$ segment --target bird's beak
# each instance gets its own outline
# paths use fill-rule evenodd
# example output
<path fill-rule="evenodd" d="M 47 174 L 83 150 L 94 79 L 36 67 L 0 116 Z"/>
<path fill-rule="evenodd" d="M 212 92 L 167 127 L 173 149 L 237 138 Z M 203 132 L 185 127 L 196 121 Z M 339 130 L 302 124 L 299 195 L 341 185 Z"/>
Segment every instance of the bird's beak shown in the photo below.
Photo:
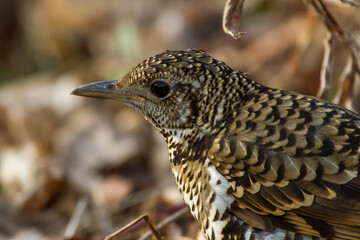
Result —
<path fill-rule="evenodd" d="M 146 99 L 142 97 L 134 95 L 132 95 L 123 90 L 118 88 L 116 84 L 119 81 L 115 80 L 111 80 L 113 81 L 104 81 L 87 84 L 81 86 L 72 91 L 71 94 L 80 96 L 96 98 L 111 99 L 118 100 L 126 102 L 126 100 L 132 99 L 142 101 L 146 101 Z"/>

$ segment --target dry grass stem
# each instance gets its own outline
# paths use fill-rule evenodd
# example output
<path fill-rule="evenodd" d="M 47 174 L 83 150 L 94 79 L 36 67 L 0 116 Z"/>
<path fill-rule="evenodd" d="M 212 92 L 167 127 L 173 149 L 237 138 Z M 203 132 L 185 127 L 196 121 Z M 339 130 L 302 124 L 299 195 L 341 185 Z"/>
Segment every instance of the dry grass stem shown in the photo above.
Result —
<path fill-rule="evenodd" d="M 156 238 L 157 240 L 161 240 L 163 239 L 160 234 L 151 223 L 148 215 L 142 215 L 131 222 L 122 228 L 109 235 L 105 237 L 105 240 L 110 240 L 114 239 L 118 237 L 125 232 L 134 226 L 138 223 L 143 220 L 145 220 L 151 230 L 150 236 L 152 233 Z"/>
<path fill-rule="evenodd" d="M 88 200 L 84 197 L 77 202 L 77 203 L 74 210 L 70 220 L 68 224 L 64 233 L 64 239 L 72 239 L 74 236 L 79 225 L 80 221 L 82 217 L 85 212 L 88 202 Z"/>
<path fill-rule="evenodd" d="M 335 38 L 333 34 L 329 33 L 328 32 L 328 37 L 324 41 L 324 52 L 321 70 L 320 77 L 320 83 L 318 91 L 317 96 L 326 99 L 330 98 L 329 97 L 330 89 L 332 84 L 333 78 L 334 53 L 334 44 Z"/>

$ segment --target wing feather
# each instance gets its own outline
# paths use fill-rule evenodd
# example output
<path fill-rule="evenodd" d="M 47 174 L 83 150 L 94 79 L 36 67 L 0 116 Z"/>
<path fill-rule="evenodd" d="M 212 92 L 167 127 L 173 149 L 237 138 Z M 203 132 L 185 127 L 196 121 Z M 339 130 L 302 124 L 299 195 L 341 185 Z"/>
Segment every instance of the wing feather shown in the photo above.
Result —
<path fill-rule="evenodd" d="M 281 226 L 299 233 L 323 237 L 360 239 L 360 179 L 359 175 L 360 143 L 360 117 L 354 113 L 340 107 L 315 98 L 290 93 L 284 91 L 267 89 L 274 92 L 271 97 L 261 97 L 262 101 L 255 103 L 250 101 L 239 109 L 237 116 L 229 129 L 225 129 L 216 136 L 212 146 L 208 153 L 209 158 L 226 179 L 234 184 L 234 195 L 237 199 L 233 208 L 234 214 L 251 225 L 263 229 L 270 229 L 272 225 Z M 271 224 L 269 219 L 263 216 L 270 216 Z"/>

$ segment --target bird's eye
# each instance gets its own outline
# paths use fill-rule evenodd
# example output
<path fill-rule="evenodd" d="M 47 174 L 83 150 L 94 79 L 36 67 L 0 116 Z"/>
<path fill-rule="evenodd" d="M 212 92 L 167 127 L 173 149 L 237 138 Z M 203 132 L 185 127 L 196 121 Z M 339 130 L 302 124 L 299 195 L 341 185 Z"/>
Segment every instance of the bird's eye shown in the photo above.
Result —
<path fill-rule="evenodd" d="M 170 90 L 170 86 L 166 83 L 161 81 L 154 81 L 151 85 L 150 87 L 151 91 L 156 97 L 160 98 L 164 98 L 168 94 Z"/>

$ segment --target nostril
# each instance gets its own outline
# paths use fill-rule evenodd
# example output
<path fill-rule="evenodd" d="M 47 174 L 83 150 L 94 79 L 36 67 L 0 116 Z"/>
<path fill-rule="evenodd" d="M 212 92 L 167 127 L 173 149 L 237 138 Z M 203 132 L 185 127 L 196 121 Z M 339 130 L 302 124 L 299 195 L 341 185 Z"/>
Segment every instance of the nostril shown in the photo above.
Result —
<path fill-rule="evenodd" d="M 114 84 L 111 84 L 106 87 L 110 90 L 116 90 L 116 88 Z"/>

